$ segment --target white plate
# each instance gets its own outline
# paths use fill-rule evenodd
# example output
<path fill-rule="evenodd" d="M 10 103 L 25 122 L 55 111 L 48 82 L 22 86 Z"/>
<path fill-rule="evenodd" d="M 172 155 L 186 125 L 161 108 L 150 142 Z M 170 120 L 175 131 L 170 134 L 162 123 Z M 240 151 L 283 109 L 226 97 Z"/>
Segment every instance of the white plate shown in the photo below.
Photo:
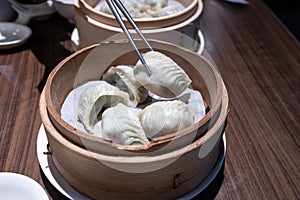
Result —
<path fill-rule="evenodd" d="M 39 131 L 37 139 L 37 154 L 41 169 L 51 184 L 60 192 L 69 199 L 74 200 L 89 200 L 89 198 L 83 195 L 78 192 L 67 183 L 56 168 L 51 157 L 44 153 L 48 151 L 47 146 L 48 142 L 43 124 L 42 124 Z M 220 170 L 223 164 L 225 158 L 226 150 L 226 138 L 224 132 L 223 139 L 223 144 L 224 148 L 220 155 L 219 154 L 219 159 L 214 167 L 209 174 L 206 179 L 201 182 L 193 191 L 179 198 L 182 200 L 186 199 L 190 199 L 196 196 L 202 192 L 214 179 Z"/>
<path fill-rule="evenodd" d="M 7 49 L 15 47 L 20 45 L 26 42 L 29 37 L 31 36 L 32 32 L 30 28 L 26 26 L 10 22 L 0 22 L 0 49 Z"/>
<path fill-rule="evenodd" d="M 47 194 L 45 190 L 35 181 L 27 176 L 15 173 L 7 172 L 1 172 L 0 175 L 0 199 L 11 200 L 47 200 L 49 199 Z"/>
<path fill-rule="evenodd" d="M 71 37 L 72 47 L 74 51 L 80 50 L 79 49 L 79 35 L 77 27 L 76 29 L 75 27 L 71 35 Z"/>
<path fill-rule="evenodd" d="M 75 28 L 72 33 L 71 35 L 72 47 L 74 51 L 77 51 L 79 48 L 79 42 L 80 42 L 78 30 L 79 29 Z M 197 53 L 202 54 L 204 49 L 205 43 L 204 35 L 203 34 L 201 30 L 198 31 L 199 45 L 200 43 Z"/>

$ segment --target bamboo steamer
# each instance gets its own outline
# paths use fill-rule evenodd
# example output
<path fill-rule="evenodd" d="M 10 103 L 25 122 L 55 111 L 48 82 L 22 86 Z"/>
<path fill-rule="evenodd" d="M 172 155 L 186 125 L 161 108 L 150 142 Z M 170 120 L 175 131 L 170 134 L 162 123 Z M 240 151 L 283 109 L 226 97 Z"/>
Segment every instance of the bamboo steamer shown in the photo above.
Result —
<path fill-rule="evenodd" d="M 213 125 L 220 115 L 222 95 L 223 95 L 222 79 L 220 75 L 211 63 L 201 55 L 173 44 L 160 41 L 149 40 L 154 49 L 162 52 L 171 58 L 183 68 L 192 80 L 192 87 L 201 92 L 204 100 L 208 106 L 209 110 L 204 117 L 198 122 L 191 126 L 168 135 L 155 138 L 148 145 L 128 146 L 115 144 L 114 142 L 80 131 L 65 122 L 61 117 L 60 113 L 61 107 L 66 97 L 72 89 L 90 80 L 98 80 L 109 67 L 121 64 L 125 64 L 134 65 L 138 58 L 127 40 L 109 42 L 91 46 L 78 51 L 61 62 L 50 74 L 45 86 L 46 103 L 50 118 L 54 126 L 62 135 L 75 144 L 92 151 L 108 155 L 134 155 L 152 152 L 152 154 L 159 154 L 172 151 L 192 143 L 193 140 L 205 134 Z M 142 41 L 136 41 L 137 46 L 142 47 Z"/>
<path fill-rule="evenodd" d="M 72 143 L 61 135 L 55 128 L 49 118 L 47 111 L 45 89 L 40 97 L 40 112 L 47 136 L 53 161 L 56 167 L 66 181 L 79 192 L 93 199 L 174 199 L 192 191 L 198 185 L 204 180 L 215 165 L 223 148 L 221 140 L 225 128 L 228 111 L 228 96 L 225 86 L 223 85 L 222 107 L 218 119 L 212 128 L 202 137 L 191 144 L 176 150 L 169 153 L 153 156 L 149 155 L 145 156 L 109 156 L 97 153 L 91 152 Z"/>
<path fill-rule="evenodd" d="M 179 3 L 183 5 L 185 9 L 177 13 L 170 15 L 160 17 L 152 18 L 135 18 L 135 23 L 142 29 L 150 29 L 161 28 L 171 26 L 182 22 L 186 20 L 192 16 L 196 11 L 199 6 L 203 9 L 203 4 L 198 5 L 198 0 L 175 0 Z M 119 26 L 113 15 L 100 11 L 99 5 L 103 5 L 105 2 L 105 0 L 78 0 L 78 6 L 82 13 L 101 23 L 116 27 Z M 124 21 L 127 26 L 130 26 L 130 24 L 124 17 Z M 171 6 L 173 2 L 174 4 L 174 0 L 169 0 L 168 2 Z"/>
<path fill-rule="evenodd" d="M 168 42 L 179 45 L 197 52 L 199 47 L 198 40 L 199 40 L 198 33 L 199 28 L 200 16 L 203 10 L 203 5 L 202 0 L 198 0 L 198 2 L 196 6 L 197 10 L 187 19 L 183 21 L 173 25 L 168 26 L 161 28 L 161 27 L 143 30 L 144 35 L 149 39 L 155 39 Z M 79 38 L 79 48 L 87 47 L 87 46 L 107 40 L 111 38 L 111 40 L 122 39 L 126 38 L 124 34 L 120 35 L 124 31 L 118 26 L 113 26 L 94 19 L 88 14 L 83 13 L 79 6 L 79 0 L 75 0 L 75 24 L 78 30 Z M 129 29 L 134 38 L 136 37 L 135 30 Z M 111 37 L 116 35 L 118 37 Z"/>

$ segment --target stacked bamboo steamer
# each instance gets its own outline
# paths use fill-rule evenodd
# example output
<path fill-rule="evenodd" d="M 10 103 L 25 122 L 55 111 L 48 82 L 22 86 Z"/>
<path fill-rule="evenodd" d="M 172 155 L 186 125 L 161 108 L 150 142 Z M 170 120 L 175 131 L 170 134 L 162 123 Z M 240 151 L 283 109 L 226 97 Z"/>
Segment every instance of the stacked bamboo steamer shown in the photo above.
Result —
<path fill-rule="evenodd" d="M 137 26 L 143 29 L 151 29 L 167 27 L 173 25 L 177 24 L 184 21 L 188 19 L 195 13 L 198 8 L 198 0 L 168 0 L 168 4 L 173 5 L 178 2 L 186 8 L 181 11 L 170 15 L 152 18 L 135 18 L 135 22 Z M 78 6 L 83 13 L 96 20 L 105 24 L 117 27 L 119 26 L 113 15 L 104 12 L 99 9 L 105 2 L 105 0 L 78 0 Z M 124 21 L 127 26 L 130 25 L 125 18 Z"/>
<path fill-rule="evenodd" d="M 125 40 L 108 42 L 83 48 L 62 61 L 50 74 L 40 100 L 40 113 L 46 132 L 53 160 L 57 169 L 68 183 L 81 193 L 93 199 L 173 199 L 181 196 L 191 191 L 206 178 L 215 165 L 222 150 L 222 137 L 225 128 L 228 111 L 228 95 L 220 75 L 212 63 L 202 56 L 180 46 L 160 41 L 150 40 L 150 43 L 155 50 L 162 52 L 170 57 L 182 67 L 191 78 L 193 88 L 201 92 L 204 100 L 208 106 L 208 111 L 203 119 L 191 126 L 172 134 L 151 141 L 150 145 L 130 146 L 117 145 L 111 141 L 106 140 L 79 131 L 62 120 L 60 113 L 61 106 L 67 95 L 73 88 L 83 84 L 88 81 L 99 79 L 103 73 L 112 65 L 119 64 L 133 64 L 138 60 L 129 42 Z M 137 45 L 141 45 L 142 41 L 136 41 Z"/>
<path fill-rule="evenodd" d="M 191 50 L 197 51 L 198 47 L 198 35 L 200 16 L 203 10 L 203 4 L 202 0 L 176 0 L 186 7 L 185 9 L 177 13 L 161 17 L 140 19 L 136 18 L 135 21 L 147 38 L 160 40 L 180 45 Z M 113 38 L 112 40 L 125 38 L 125 36 L 119 34 L 123 32 L 117 23 L 114 16 L 100 11 L 97 5 L 101 5 L 106 0 L 75 0 L 75 24 L 78 30 L 80 42 L 79 43 L 79 48 L 85 47 L 97 43 L 104 41 L 113 36 L 118 34 L 117 38 Z M 135 35 L 135 33 L 131 28 L 130 32 Z M 169 0 L 169 2 L 173 2 L 175 0 Z M 186 34 L 186 38 L 182 36 Z M 127 23 L 126 19 L 124 23 Z"/>

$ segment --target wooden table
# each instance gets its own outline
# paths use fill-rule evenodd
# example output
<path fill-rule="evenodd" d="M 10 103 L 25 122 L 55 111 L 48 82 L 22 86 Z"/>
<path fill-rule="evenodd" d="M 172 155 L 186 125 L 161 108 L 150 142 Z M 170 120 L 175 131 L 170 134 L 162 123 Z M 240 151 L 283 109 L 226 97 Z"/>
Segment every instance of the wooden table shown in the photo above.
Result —
<path fill-rule="evenodd" d="M 226 132 L 227 144 L 227 152 L 224 166 L 213 183 L 197 198 L 202 199 L 296 199 L 300 197 L 300 147 L 300 113 L 300 47 L 299 43 L 260 0 L 251 0 L 250 6 L 241 6 L 217 0 L 206 0 L 204 12 L 201 21 L 201 28 L 206 40 L 206 49 L 217 65 L 222 75 L 229 93 L 231 110 L 229 116 Z M 0 170 L 24 174 L 38 181 L 48 192 L 53 199 L 64 199 L 63 195 L 56 191 L 45 177 L 39 167 L 36 152 L 36 140 L 41 121 L 38 110 L 38 103 L 41 90 L 50 71 L 63 59 L 72 53 L 70 36 L 74 26 L 56 14 L 46 21 L 32 21 L 29 25 L 33 31 L 33 35 L 26 44 L 12 50 L 0 50 Z"/>

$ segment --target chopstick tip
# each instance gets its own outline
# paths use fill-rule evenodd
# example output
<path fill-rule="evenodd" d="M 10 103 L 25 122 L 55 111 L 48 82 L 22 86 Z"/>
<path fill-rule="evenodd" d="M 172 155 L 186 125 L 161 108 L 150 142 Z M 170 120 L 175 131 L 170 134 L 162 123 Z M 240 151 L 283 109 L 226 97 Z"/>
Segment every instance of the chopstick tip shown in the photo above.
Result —
<path fill-rule="evenodd" d="M 144 63 L 145 70 L 147 75 L 150 76 L 151 76 L 151 71 L 148 65 L 146 64 L 148 63 Z"/>

